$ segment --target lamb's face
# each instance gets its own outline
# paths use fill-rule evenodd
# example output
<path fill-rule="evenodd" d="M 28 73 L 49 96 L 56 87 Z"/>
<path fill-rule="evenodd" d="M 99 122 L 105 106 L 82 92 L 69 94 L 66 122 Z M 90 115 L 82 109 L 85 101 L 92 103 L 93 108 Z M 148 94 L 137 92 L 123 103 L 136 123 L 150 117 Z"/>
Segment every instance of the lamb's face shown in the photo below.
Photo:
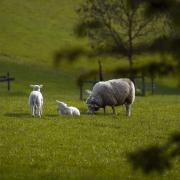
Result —
<path fill-rule="evenodd" d="M 42 85 L 31 85 L 29 86 L 33 88 L 33 91 L 40 91 L 40 89 L 44 86 Z"/>
<path fill-rule="evenodd" d="M 88 113 L 92 113 L 92 114 L 99 110 L 100 106 L 98 106 L 97 101 L 96 103 L 95 99 L 90 97 L 89 99 L 88 97 L 86 104 L 87 102 L 88 109 Z"/>
<path fill-rule="evenodd" d="M 63 110 L 67 108 L 67 104 L 66 104 L 63 102 L 56 100 L 57 104 L 57 110 L 59 111 Z"/>

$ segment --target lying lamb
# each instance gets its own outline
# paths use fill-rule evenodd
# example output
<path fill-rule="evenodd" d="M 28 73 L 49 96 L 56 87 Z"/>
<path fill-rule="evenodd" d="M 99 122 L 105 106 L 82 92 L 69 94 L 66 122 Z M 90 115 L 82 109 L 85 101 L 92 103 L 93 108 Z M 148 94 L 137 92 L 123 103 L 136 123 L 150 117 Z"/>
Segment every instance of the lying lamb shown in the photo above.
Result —
<path fill-rule="evenodd" d="M 59 114 L 64 115 L 76 115 L 80 116 L 80 111 L 75 107 L 70 106 L 72 107 L 70 107 L 66 106 L 68 105 L 63 102 L 56 100 L 56 101 L 58 104 L 58 108 L 57 109 L 59 113 Z"/>
<path fill-rule="evenodd" d="M 113 114 L 115 115 L 115 106 L 124 105 L 125 103 L 126 109 L 126 115 L 129 116 L 131 115 L 131 106 L 135 99 L 135 88 L 133 82 L 129 79 L 114 79 L 112 80 L 99 82 L 95 84 L 93 88 L 91 93 L 86 102 L 88 107 L 88 111 L 89 113 L 93 113 L 99 109 L 100 108 L 104 108 L 104 113 L 105 111 L 105 107 L 107 106 L 111 106 L 113 110 Z"/>
<path fill-rule="evenodd" d="M 41 89 L 43 85 L 31 85 L 29 86 L 33 88 L 33 89 L 31 93 L 30 94 L 29 99 L 29 103 L 31 110 L 32 116 L 34 117 L 36 113 L 37 113 L 37 114 L 40 118 L 42 115 L 42 109 L 43 101 L 43 97 L 40 91 L 40 87 Z"/>

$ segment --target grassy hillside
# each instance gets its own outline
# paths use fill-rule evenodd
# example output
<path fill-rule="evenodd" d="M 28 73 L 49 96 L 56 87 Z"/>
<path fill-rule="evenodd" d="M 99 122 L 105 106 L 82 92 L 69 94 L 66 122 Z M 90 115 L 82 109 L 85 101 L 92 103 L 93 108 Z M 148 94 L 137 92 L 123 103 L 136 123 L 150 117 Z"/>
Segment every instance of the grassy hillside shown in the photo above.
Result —
<path fill-rule="evenodd" d="M 40 61 L 41 62 L 52 62 L 53 53 L 58 49 L 63 46 L 70 46 L 79 43 L 73 35 L 73 27 L 76 22 L 77 16 L 75 10 L 78 6 L 79 1 L 67 0 L 53 0 L 49 1 L 39 0 L 15 0 L 11 1 L 3 0 L 0 3 L 0 53 L 10 55 L 13 57 L 23 57 L 32 62 Z"/>
<path fill-rule="evenodd" d="M 76 86 L 76 73 L 72 71 L 71 72 L 61 69 L 56 71 L 55 69 L 44 66 L 40 66 L 31 64 L 24 64 L 20 63 L 12 62 L 12 60 L 7 57 L 2 57 L 1 56 L 0 61 L 3 62 L 0 67 L 0 72 L 4 72 L 4 76 L 5 74 L 5 70 L 10 73 L 11 76 L 15 77 L 15 81 L 13 82 L 12 83 L 12 89 L 10 93 L 9 91 L 10 94 L 17 93 L 21 96 L 22 92 L 22 96 L 26 96 L 30 91 L 31 90 L 29 86 L 31 84 L 43 84 L 44 86 L 44 91 L 46 92 L 47 96 L 52 95 L 50 96 L 58 95 L 65 98 L 67 94 L 68 98 L 74 97 L 75 93 L 78 98 L 78 92 L 77 94 L 78 86 Z M 6 95 L 7 87 L 6 83 L 0 83 L 0 96 L 4 96 L 3 95 L 4 92 Z"/>
<path fill-rule="evenodd" d="M 73 29 L 75 25 L 78 21 L 78 16 L 75 10 L 77 9 L 82 0 L 52 0 L 48 1 L 40 0 L 12 0 L 14 1 L 6 0 L 2 0 L 0 3 L 0 55 L 11 57 L 11 60 L 30 64 L 35 63 L 48 65 L 52 65 L 54 56 L 56 51 L 66 48 L 77 46 L 82 46 L 88 49 L 88 44 L 87 40 L 83 39 L 78 39 L 74 34 Z M 122 57 L 116 59 L 108 58 L 101 58 L 103 65 L 103 70 L 110 70 L 117 67 L 128 66 L 128 60 Z M 77 64 L 73 64 L 73 68 L 78 69 L 78 71 L 82 71 L 84 69 L 93 69 L 97 68 L 97 61 L 99 58 L 98 56 L 97 58 L 89 60 L 85 58 L 80 58 Z M 148 62 L 153 61 L 158 61 L 162 60 L 162 57 L 158 55 L 153 55 L 144 55 L 135 57 L 135 65 L 139 66 Z M 172 57 L 168 56 L 165 57 L 172 62 Z"/>

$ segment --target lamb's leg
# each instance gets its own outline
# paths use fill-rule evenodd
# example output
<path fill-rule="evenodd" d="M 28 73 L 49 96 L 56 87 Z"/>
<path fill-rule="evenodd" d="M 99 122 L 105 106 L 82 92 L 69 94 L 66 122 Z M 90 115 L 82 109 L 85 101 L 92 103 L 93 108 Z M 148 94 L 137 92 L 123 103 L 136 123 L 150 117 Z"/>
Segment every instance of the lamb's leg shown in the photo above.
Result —
<path fill-rule="evenodd" d="M 42 108 L 41 106 L 40 111 L 41 117 L 42 115 Z"/>
<path fill-rule="evenodd" d="M 127 104 L 125 105 L 126 107 L 126 114 L 129 118 L 131 115 L 131 104 Z"/>
<path fill-rule="evenodd" d="M 37 110 L 37 106 L 35 104 L 34 109 L 34 113 L 35 115 L 38 114 Z"/>
<path fill-rule="evenodd" d="M 31 113 L 34 118 L 35 115 L 35 107 L 33 106 L 31 106 Z"/>
<path fill-rule="evenodd" d="M 42 106 L 39 106 L 39 112 L 41 118 L 42 115 Z"/>
<path fill-rule="evenodd" d="M 41 107 L 38 106 L 37 108 L 38 114 L 38 115 L 41 119 Z"/>

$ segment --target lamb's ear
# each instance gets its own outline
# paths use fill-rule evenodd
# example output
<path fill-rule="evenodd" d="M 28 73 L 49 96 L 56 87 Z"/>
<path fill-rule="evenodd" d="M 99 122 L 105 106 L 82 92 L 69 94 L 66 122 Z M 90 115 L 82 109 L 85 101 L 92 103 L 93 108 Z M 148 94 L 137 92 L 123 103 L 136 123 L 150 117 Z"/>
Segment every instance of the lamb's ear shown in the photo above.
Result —
<path fill-rule="evenodd" d="M 43 85 L 39 85 L 41 89 L 43 86 Z"/>
<path fill-rule="evenodd" d="M 31 88 L 34 88 L 34 85 L 30 85 Z"/>
<path fill-rule="evenodd" d="M 56 100 L 57 103 L 61 105 L 66 107 L 68 105 L 66 103 Z"/>
<path fill-rule="evenodd" d="M 85 91 L 87 95 L 91 95 L 92 93 L 92 91 L 88 89 L 85 90 Z"/>

